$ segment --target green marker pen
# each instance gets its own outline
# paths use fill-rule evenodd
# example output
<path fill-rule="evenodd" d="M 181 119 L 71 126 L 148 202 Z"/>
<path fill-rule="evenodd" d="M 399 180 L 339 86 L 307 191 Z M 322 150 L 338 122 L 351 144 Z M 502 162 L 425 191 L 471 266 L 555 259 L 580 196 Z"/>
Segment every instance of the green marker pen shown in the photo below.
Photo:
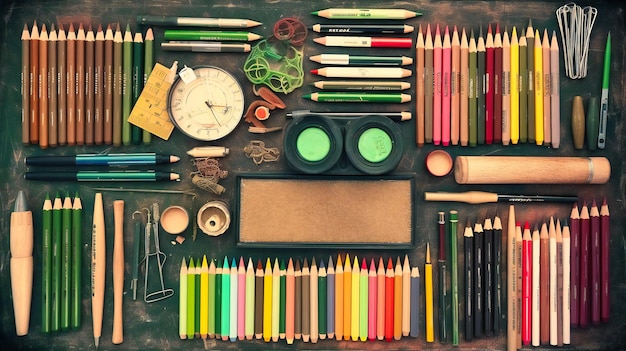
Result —
<path fill-rule="evenodd" d="M 605 48 L 604 62 L 601 99 L 600 118 L 598 137 L 598 141 L 597 145 L 599 149 L 604 149 L 606 141 L 606 126 L 608 115 L 608 105 L 609 83 L 610 66 L 611 50 L 611 35 L 609 31 Z"/>

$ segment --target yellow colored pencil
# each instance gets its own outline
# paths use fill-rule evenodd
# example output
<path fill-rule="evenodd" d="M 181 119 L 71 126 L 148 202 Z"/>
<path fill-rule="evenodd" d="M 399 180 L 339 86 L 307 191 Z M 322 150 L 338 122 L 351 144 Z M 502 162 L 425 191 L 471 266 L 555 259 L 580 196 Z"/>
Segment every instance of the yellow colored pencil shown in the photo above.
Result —
<path fill-rule="evenodd" d="M 534 59 L 535 65 L 534 70 L 535 80 L 534 78 L 535 90 L 535 141 L 536 145 L 543 145 L 544 137 L 544 130 L 543 119 L 544 115 L 543 90 L 543 69 L 542 65 L 543 59 L 543 51 L 541 39 L 538 30 L 535 30 L 534 51 Z"/>
<path fill-rule="evenodd" d="M 207 260 L 205 255 L 202 262 L 201 266 L 200 281 L 200 336 L 204 339 L 206 339 L 208 335 L 208 291 L 209 287 L 208 280 L 209 272 Z"/>
<path fill-rule="evenodd" d="M 351 332 L 351 313 L 352 301 L 351 303 L 352 295 L 352 271 L 350 263 L 349 255 L 347 253 L 344 263 L 344 295 L 343 299 L 344 309 L 343 328 L 344 340 L 350 340 Z"/>
<path fill-rule="evenodd" d="M 402 278 L 403 271 L 402 270 L 402 265 L 399 257 L 397 257 L 394 274 L 394 331 L 393 335 L 395 340 L 400 340 L 402 336 L 402 320 L 403 316 L 402 303 L 403 299 Z"/>
<path fill-rule="evenodd" d="M 263 312 L 263 338 L 265 342 L 270 342 L 271 338 L 272 330 L 272 300 L 273 278 L 271 262 L 268 257 L 266 264 L 264 272 L 264 289 Z"/>
<path fill-rule="evenodd" d="M 434 307 L 433 302 L 433 289 L 432 285 L 433 283 L 432 270 L 432 266 L 430 256 L 430 251 L 429 244 L 427 243 L 425 267 L 425 310 L 426 338 L 426 342 L 434 342 L 434 316 L 433 311 Z"/>
<path fill-rule="evenodd" d="M 520 135 L 519 126 L 519 83 L 519 45 L 516 27 L 513 27 L 510 44 L 510 119 L 510 139 L 512 144 L 518 144 Z"/>

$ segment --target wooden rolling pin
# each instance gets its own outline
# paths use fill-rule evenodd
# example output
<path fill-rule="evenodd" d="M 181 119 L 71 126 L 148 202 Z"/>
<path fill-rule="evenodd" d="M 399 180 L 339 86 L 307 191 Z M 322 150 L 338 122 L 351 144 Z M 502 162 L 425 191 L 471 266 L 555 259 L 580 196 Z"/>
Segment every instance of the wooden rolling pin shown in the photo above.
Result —
<path fill-rule="evenodd" d="M 604 157 L 551 157 L 529 156 L 458 156 L 455 160 L 454 176 L 457 184 L 604 184 L 610 179 L 610 161 Z"/>

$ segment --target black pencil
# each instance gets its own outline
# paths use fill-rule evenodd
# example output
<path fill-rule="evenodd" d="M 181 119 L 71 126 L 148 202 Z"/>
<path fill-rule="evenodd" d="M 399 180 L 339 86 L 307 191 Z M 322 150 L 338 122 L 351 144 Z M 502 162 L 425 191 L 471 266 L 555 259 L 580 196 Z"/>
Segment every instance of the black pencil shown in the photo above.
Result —
<path fill-rule="evenodd" d="M 484 331 L 486 336 L 492 336 L 493 316 L 493 256 L 493 229 L 491 219 L 487 217 L 484 223 L 484 278 Z"/>
<path fill-rule="evenodd" d="M 465 318 L 465 340 L 470 342 L 473 338 L 474 331 L 473 322 L 473 297 L 473 273 L 474 261 L 473 263 L 474 239 L 472 230 L 469 219 L 464 231 L 465 269 L 465 309 L 466 313 Z"/>
<path fill-rule="evenodd" d="M 478 220 L 474 227 L 474 265 L 475 269 L 474 290 L 474 336 L 478 338 L 483 336 L 483 320 L 484 298 L 483 280 L 484 278 L 484 252 L 483 243 L 484 237 L 482 225 Z"/>
<path fill-rule="evenodd" d="M 494 304 L 493 313 L 493 330 L 495 335 L 500 335 L 502 312 L 502 297 L 501 293 L 502 287 L 501 271 L 502 265 L 502 225 L 500 219 L 496 212 L 493 225 L 494 249 L 494 268 L 493 272 L 494 276 L 493 281 L 493 300 Z"/>
<path fill-rule="evenodd" d="M 445 240 L 445 212 L 438 212 L 439 240 L 439 252 L 438 256 L 439 270 L 439 292 L 440 296 L 439 301 L 439 320 L 440 342 L 443 343 L 447 343 L 447 331 L 448 327 L 447 318 L 447 312 L 446 307 L 448 299 L 448 285 L 446 281 L 447 271 L 445 251 L 446 251 Z"/>

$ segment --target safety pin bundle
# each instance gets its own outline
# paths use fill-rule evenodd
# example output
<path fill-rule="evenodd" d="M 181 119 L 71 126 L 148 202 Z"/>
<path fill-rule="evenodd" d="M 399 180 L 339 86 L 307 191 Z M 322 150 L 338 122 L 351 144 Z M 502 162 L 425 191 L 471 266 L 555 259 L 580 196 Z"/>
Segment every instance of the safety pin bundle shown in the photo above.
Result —
<path fill-rule="evenodd" d="M 597 9 L 590 6 L 583 7 L 571 2 L 560 7 L 556 10 L 556 14 L 560 30 L 562 42 L 565 71 L 566 75 L 572 79 L 578 79 L 585 78 L 587 74 L 587 67 L 589 44 L 592 29 L 597 16 Z"/>

